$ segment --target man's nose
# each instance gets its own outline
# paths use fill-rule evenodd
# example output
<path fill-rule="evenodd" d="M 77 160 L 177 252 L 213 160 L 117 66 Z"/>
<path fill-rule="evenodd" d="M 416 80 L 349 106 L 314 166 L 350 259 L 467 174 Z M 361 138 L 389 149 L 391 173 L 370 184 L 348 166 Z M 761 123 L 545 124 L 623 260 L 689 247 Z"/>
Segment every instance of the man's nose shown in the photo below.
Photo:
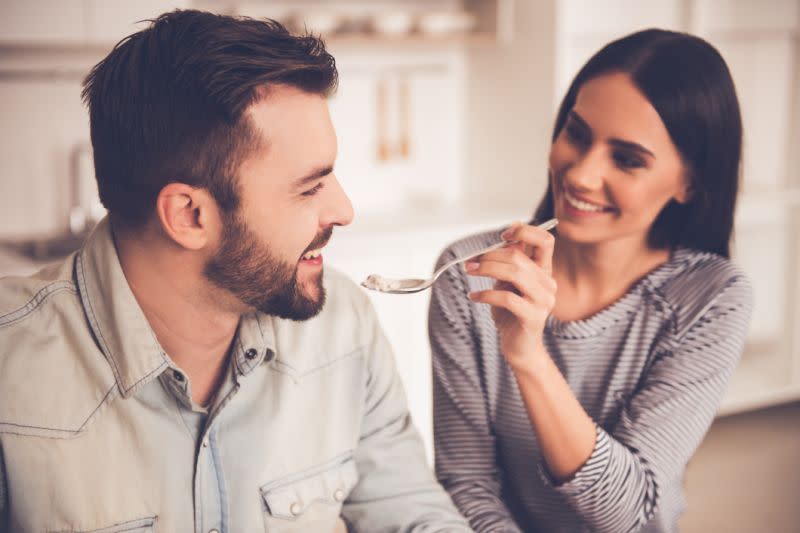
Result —
<path fill-rule="evenodd" d="M 325 212 L 322 217 L 321 223 L 325 226 L 329 225 L 344 226 L 349 224 L 353 221 L 354 213 L 352 203 L 335 176 L 331 176 L 330 186 L 332 190 L 329 196 L 329 202 Z"/>

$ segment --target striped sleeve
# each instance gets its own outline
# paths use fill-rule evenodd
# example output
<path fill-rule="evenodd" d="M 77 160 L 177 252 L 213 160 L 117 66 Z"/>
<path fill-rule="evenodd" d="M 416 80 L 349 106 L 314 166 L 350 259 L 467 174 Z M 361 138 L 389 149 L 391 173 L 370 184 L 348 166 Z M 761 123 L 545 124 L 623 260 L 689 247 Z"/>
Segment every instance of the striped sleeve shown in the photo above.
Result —
<path fill-rule="evenodd" d="M 752 289 L 745 277 L 732 278 L 685 330 L 680 332 L 662 347 L 636 391 L 628 400 L 615 427 L 609 430 L 599 427 L 594 452 L 572 479 L 555 487 L 594 531 L 607 532 L 634 532 L 644 527 L 657 511 L 663 495 L 659 489 L 681 478 L 687 463 L 708 430 L 743 349 L 752 306 Z"/>
<path fill-rule="evenodd" d="M 469 521 L 471 527 L 478 532 L 521 532 L 501 498 L 501 476 L 496 459 L 495 441 L 490 424 L 484 392 L 481 382 L 478 363 L 480 355 L 474 336 L 474 332 L 464 276 L 461 268 L 450 268 L 433 287 L 429 312 L 429 330 L 432 351 L 435 459 L 436 474 L 460 511 Z M 437 267 L 455 256 L 450 252 L 445 252 L 438 262 Z"/>

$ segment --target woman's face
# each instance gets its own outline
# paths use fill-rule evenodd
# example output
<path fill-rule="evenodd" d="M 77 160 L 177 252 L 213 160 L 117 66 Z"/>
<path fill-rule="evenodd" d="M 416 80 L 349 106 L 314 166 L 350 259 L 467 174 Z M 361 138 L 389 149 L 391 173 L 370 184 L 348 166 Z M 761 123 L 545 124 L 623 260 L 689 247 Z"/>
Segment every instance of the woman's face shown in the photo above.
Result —
<path fill-rule="evenodd" d="M 551 148 L 549 166 L 555 213 L 559 220 L 558 235 L 574 242 L 596 244 L 624 239 L 645 243 L 650 228 L 662 208 L 671 200 L 685 202 L 688 198 L 688 184 L 682 160 L 655 108 L 624 73 L 608 73 L 589 80 L 579 89 L 575 104 Z"/>

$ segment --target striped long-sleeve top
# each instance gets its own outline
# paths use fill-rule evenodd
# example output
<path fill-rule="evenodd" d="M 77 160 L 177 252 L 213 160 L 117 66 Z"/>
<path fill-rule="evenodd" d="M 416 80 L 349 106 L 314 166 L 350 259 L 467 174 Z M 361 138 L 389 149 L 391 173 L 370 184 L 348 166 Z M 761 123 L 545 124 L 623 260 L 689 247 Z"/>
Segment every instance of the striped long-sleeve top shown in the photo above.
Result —
<path fill-rule="evenodd" d="M 435 460 L 438 478 L 477 532 L 657 532 L 676 531 L 678 518 L 686 507 L 682 487 L 684 468 L 709 427 L 743 349 L 752 305 L 752 286 L 740 270 L 721 256 L 678 248 L 669 260 L 635 283 L 622 298 L 586 320 L 563 322 L 549 316 L 545 330 L 546 348 L 585 410 L 597 425 L 597 438 L 589 459 L 569 481 L 557 485 L 550 481 L 516 381 L 500 350 L 498 335 L 487 305 L 472 303 L 466 293 L 491 287 L 493 280 L 466 275 L 462 268 L 449 269 L 434 287 L 430 306 L 429 329 L 433 355 Z M 465 238 L 449 247 L 440 257 L 439 264 L 499 241 L 500 230 Z"/>

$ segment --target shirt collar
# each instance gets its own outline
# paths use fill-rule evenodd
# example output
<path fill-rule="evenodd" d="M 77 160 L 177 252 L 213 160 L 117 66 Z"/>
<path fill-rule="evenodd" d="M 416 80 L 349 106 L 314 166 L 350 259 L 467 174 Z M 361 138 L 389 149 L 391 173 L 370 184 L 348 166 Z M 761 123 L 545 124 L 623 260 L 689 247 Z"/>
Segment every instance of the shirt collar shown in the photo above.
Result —
<path fill-rule="evenodd" d="M 274 318 L 268 315 L 259 312 L 255 312 L 241 317 L 236 339 L 234 343 L 232 357 L 236 369 L 240 375 L 246 375 L 262 363 L 269 363 L 274 360 L 276 352 L 273 322 Z"/>
<path fill-rule="evenodd" d="M 113 371 L 122 395 L 127 397 L 135 392 L 169 365 L 169 360 L 155 337 L 127 282 L 118 258 L 107 216 L 97 226 L 87 239 L 77 257 L 76 272 L 78 287 L 84 308 L 95 336 Z"/>
<path fill-rule="evenodd" d="M 82 303 L 91 328 L 113 371 L 121 393 L 125 397 L 131 396 L 166 369 L 174 365 L 162 348 L 132 292 L 120 264 L 113 238 L 110 222 L 106 216 L 96 227 L 87 239 L 76 259 L 76 276 Z M 231 355 L 240 374 L 247 374 L 264 361 L 272 361 L 275 353 L 275 339 L 271 316 L 259 313 L 253 313 L 242 317 Z"/>

